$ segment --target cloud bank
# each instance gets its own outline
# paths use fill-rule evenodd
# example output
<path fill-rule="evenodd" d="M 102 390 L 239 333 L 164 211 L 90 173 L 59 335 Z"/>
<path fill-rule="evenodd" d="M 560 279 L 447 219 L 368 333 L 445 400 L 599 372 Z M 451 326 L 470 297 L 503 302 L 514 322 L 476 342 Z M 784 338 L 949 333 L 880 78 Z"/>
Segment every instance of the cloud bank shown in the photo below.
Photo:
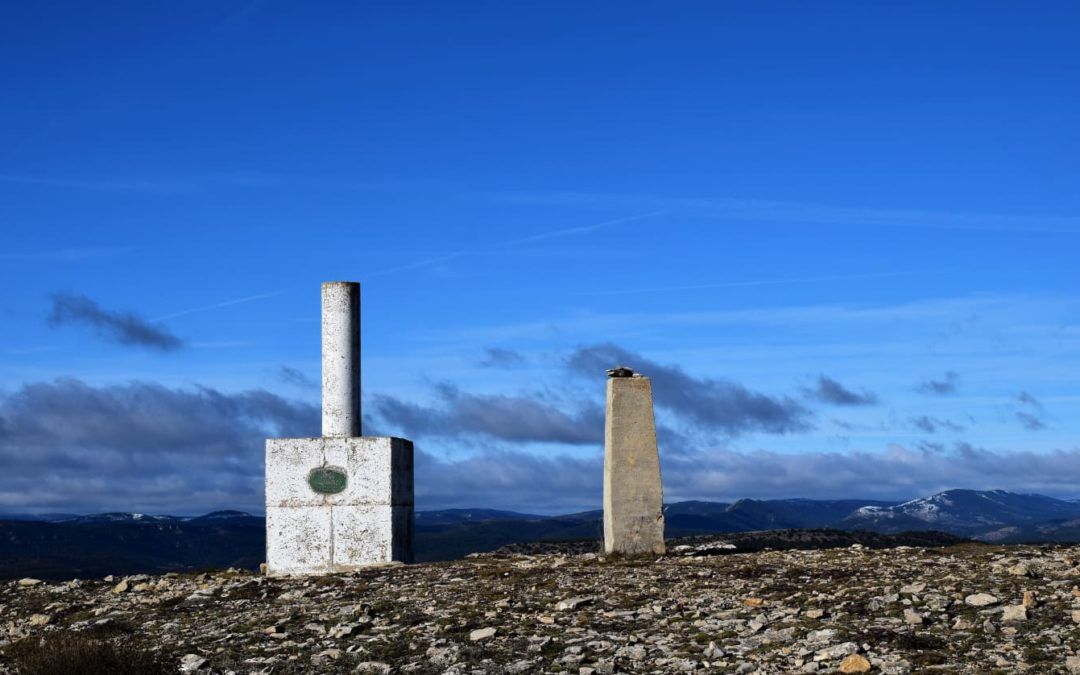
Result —
<path fill-rule="evenodd" d="M 702 429 L 732 435 L 755 431 L 777 434 L 786 434 L 811 429 L 810 411 L 793 398 L 782 396 L 772 396 L 752 391 L 737 383 L 719 379 L 696 377 L 687 373 L 677 366 L 663 365 L 610 343 L 578 348 L 565 361 L 572 371 L 587 377 L 602 378 L 608 368 L 618 365 L 626 365 L 649 376 L 653 382 L 655 405 Z"/>
<path fill-rule="evenodd" d="M 417 508 L 486 507 L 553 513 L 598 508 L 602 491 L 603 385 L 606 368 L 624 363 L 650 376 L 654 382 L 666 499 L 731 501 L 740 498 L 856 498 L 907 499 L 954 487 L 1004 489 L 1073 497 L 1080 482 L 1080 448 L 1043 453 L 980 448 L 967 444 L 915 440 L 912 446 L 895 445 L 841 452 L 783 452 L 734 445 L 767 442 L 767 436 L 790 435 L 813 428 L 809 401 L 842 406 L 868 405 L 877 398 L 870 392 L 853 390 L 823 375 L 805 399 L 762 393 L 735 382 L 699 375 L 608 343 L 575 348 L 560 362 L 564 377 L 558 394 L 467 392 L 448 382 L 432 384 L 430 399 L 419 402 L 379 393 L 365 399 L 364 429 L 368 434 L 402 433 L 416 442 Z M 145 381 L 97 387 L 71 378 L 26 384 L 0 398 L 0 511 L 92 511 L 121 510 L 189 514 L 224 508 L 262 511 L 263 438 L 318 435 L 321 420 L 318 408 L 259 389 L 230 393 L 207 387 L 172 388 Z M 1036 398 L 1025 392 L 1015 396 L 1010 412 L 1031 430 L 1042 428 L 1043 407 Z M 924 415 L 903 418 L 902 426 L 929 434 L 965 430 L 947 419 Z M 313 383 L 300 372 L 283 365 L 277 376 L 297 386 Z"/>
<path fill-rule="evenodd" d="M 782 453 L 765 450 L 741 451 L 721 448 L 678 454 L 661 453 L 665 498 L 668 502 L 694 499 L 731 502 L 741 498 L 773 499 L 798 497 L 824 499 L 853 498 L 907 500 L 953 488 L 998 489 L 1073 498 L 1080 478 L 1080 447 L 1046 453 L 995 451 L 958 442 L 950 447 L 940 444 L 920 444 L 921 448 L 891 444 L 879 451 Z M 603 464 L 600 452 L 591 458 L 541 457 L 519 452 L 487 452 L 459 461 L 426 456 L 417 457 L 417 505 L 422 508 L 487 505 L 527 512 L 570 512 L 601 507 Z"/>
<path fill-rule="evenodd" d="M 386 395 L 373 396 L 372 405 L 376 415 L 392 426 L 402 429 L 407 434 L 423 437 L 459 437 L 472 434 L 509 442 L 528 442 L 561 443 L 575 445 L 603 443 L 604 413 L 600 406 L 590 402 L 580 403 L 577 410 L 567 412 L 527 395 L 486 395 L 465 393 L 450 385 L 444 383 L 436 386 L 438 405 L 426 406 L 408 402 Z"/>
<path fill-rule="evenodd" d="M 173 389 L 145 382 L 96 387 L 72 378 L 29 384 L 0 398 L 0 501 L 0 509 L 68 510 L 133 510 L 182 513 L 203 512 L 218 508 L 262 509 L 263 439 L 269 436 L 306 436 L 318 433 L 320 416 L 316 407 L 288 400 L 259 389 L 229 395 L 211 388 Z"/>

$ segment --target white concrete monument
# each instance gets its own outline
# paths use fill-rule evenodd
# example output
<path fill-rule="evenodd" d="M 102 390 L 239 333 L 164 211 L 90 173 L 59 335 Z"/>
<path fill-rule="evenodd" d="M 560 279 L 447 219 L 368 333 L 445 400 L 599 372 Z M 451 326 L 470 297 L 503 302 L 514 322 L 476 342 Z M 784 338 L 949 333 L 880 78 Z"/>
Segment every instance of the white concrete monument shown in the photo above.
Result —
<path fill-rule="evenodd" d="M 267 439 L 265 455 L 266 547 L 268 575 L 317 574 L 349 571 L 369 564 L 412 561 L 413 527 L 413 444 L 402 438 L 361 436 L 360 392 L 360 285 L 354 282 L 329 282 L 322 284 L 322 438 Z"/>

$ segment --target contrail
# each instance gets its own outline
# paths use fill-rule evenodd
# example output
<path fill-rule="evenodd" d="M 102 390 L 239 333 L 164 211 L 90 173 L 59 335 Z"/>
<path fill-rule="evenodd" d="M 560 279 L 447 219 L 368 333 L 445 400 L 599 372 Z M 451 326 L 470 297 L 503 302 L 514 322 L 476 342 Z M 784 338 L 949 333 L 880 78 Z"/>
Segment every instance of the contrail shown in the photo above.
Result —
<path fill-rule="evenodd" d="M 626 295 L 630 294 L 730 288 L 838 281 L 885 278 L 904 276 L 944 273 L 951 270 L 918 270 L 912 271 L 848 275 L 840 275 L 762 280 L 754 280 L 690 285 L 611 290 L 603 291 L 579 292 L 574 295 L 597 296 Z"/>
<path fill-rule="evenodd" d="M 517 204 L 569 205 L 574 206 L 586 205 L 628 209 L 661 208 L 680 216 L 718 218 L 742 221 L 836 226 L 918 228 L 950 230 L 1063 234 L 1080 235 L 1080 216 L 1018 215 L 945 211 L 930 211 L 838 206 L 809 202 L 795 202 L 719 197 L 672 197 L 661 195 L 638 194 L 553 192 L 549 193 L 484 193 Z"/>
<path fill-rule="evenodd" d="M 610 220 L 594 224 L 561 229 L 540 233 L 479 248 L 459 251 L 378 271 L 367 275 L 368 277 L 377 276 L 429 266 L 467 255 L 516 246 L 554 238 L 584 234 L 607 227 L 643 219 L 667 213 L 669 209 L 664 209 L 647 213 Z"/>
<path fill-rule="evenodd" d="M 190 309 L 180 311 L 151 319 L 151 321 L 161 321 L 200 312 L 230 306 L 276 296 L 281 294 L 281 290 L 272 292 L 265 293 L 226 301 Z"/>
<path fill-rule="evenodd" d="M 463 250 L 413 262 L 367 274 L 366 277 L 380 276 L 388 274 L 420 268 L 450 260 L 472 253 L 473 251 Z"/>
<path fill-rule="evenodd" d="M 669 211 L 665 209 L 642 214 L 611 220 L 591 225 L 555 230 L 505 242 L 496 247 L 507 247 L 554 238 L 588 233 L 608 226 L 630 222 L 664 214 Z"/>

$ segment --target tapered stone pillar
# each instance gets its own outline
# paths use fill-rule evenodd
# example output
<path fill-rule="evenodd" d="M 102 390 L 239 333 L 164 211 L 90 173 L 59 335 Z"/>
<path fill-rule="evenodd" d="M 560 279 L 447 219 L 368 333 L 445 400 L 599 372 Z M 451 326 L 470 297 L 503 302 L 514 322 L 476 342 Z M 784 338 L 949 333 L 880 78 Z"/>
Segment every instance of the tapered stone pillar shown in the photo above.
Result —
<path fill-rule="evenodd" d="M 265 457 L 266 538 L 267 570 L 270 575 L 339 573 L 378 563 L 412 562 L 414 514 L 413 477 L 413 446 L 410 440 L 387 437 L 360 437 L 360 307 L 359 284 L 352 282 L 330 282 L 322 284 L 322 437 L 311 438 L 267 439 Z"/>
<path fill-rule="evenodd" d="M 606 404 L 604 485 L 604 536 L 606 553 L 637 554 L 649 553 L 661 554 L 665 551 L 664 534 L 663 495 L 650 379 L 633 373 L 629 368 L 619 367 L 609 371 Z"/>

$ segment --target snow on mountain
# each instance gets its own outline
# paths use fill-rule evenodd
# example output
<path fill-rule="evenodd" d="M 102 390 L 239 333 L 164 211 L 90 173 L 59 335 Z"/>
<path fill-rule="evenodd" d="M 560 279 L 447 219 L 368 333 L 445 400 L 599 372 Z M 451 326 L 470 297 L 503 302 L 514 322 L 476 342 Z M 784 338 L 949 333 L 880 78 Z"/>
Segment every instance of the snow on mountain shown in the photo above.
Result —
<path fill-rule="evenodd" d="M 1026 495 L 997 490 L 983 491 L 958 489 L 945 491 L 928 497 L 911 500 L 891 507 L 864 507 L 856 510 L 845 519 L 846 526 L 872 528 L 885 527 L 891 529 L 898 527 L 931 527 L 950 531 L 1008 527 L 1052 520 L 1080 517 L 1080 504 L 1039 495 Z"/>

